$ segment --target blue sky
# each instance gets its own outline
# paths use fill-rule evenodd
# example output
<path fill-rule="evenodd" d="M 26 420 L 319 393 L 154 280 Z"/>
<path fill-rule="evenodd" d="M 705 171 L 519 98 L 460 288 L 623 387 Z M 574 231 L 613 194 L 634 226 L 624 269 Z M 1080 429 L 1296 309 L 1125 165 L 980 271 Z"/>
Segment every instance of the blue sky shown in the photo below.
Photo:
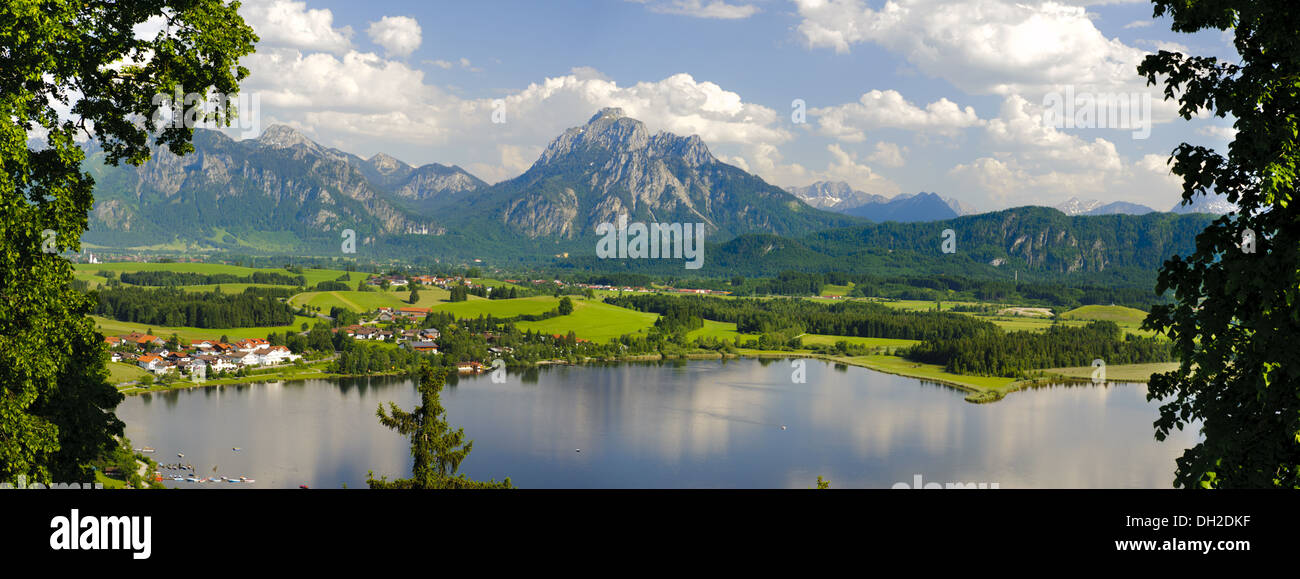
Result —
<path fill-rule="evenodd" d="M 1232 58 L 1228 37 L 1218 32 L 1172 34 L 1167 18 L 1153 20 L 1151 4 L 1119 0 L 1047 2 L 1003 0 L 710 0 L 442 2 L 246 0 L 241 12 L 262 38 L 257 53 L 245 60 L 252 73 L 245 90 L 259 98 L 261 127 L 285 122 L 322 143 L 367 157 L 382 150 L 414 165 L 432 162 L 460 165 L 491 183 L 520 174 L 562 129 L 583 123 L 602 106 L 618 106 L 653 129 L 702 136 L 716 156 L 784 187 L 822 180 L 846 181 L 860 190 L 887 195 L 933 190 L 985 210 L 1025 204 L 1056 204 L 1070 197 L 1138 202 L 1165 211 L 1177 201 L 1180 187 L 1164 165 L 1169 152 L 1182 140 L 1223 148 L 1231 134 L 1231 120 L 1209 118 L 1184 121 L 1134 71 L 1143 54 L 1161 47 Z M 1067 92 L 1151 99 L 1149 138 L 1134 138 L 1134 126 L 1066 128 L 1044 117 L 1045 106 Z M 791 115 L 795 98 L 807 103 L 806 123 L 795 123 Z M 492 111 L 504 106 L 506 123 L 492 123 Z"/>

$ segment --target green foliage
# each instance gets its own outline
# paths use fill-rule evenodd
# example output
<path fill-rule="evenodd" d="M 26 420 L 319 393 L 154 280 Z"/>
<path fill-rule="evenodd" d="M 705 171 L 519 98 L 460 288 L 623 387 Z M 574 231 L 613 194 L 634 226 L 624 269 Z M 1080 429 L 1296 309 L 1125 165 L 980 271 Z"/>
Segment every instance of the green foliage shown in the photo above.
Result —
<path fill-rule="evenodd" d="M 206 274 L 194 272 L 154 271 L 140 271 L 138 272 L 121 272 L 120 280 L 125 283 L 144 286 L 170 286 L 203 285 L 230 283 L 250 283 L 274 285 L 305 286 L 307 282 L 304 275 L 291 276 L 275 272 L 255 272 L 246 276 L 230 274 Z"/>
<path fill-rule="evenodd" d="M 947 371 L 958 374 L 990 376 L 1019 377 L 1034 369 L 1062 367 L 1088 366 L 1097 358 L 1109 365 L 1166 362 L 1172 359 L 1172 345 L 1164 338 L 1149 338 L 1132 335 L 1123 336 L 1115 322 L 1095 321 L 1083 327 L 1054 325 L 1042 332 L 1005 332 L 998 328 L 970 335 L 940 340 L 927 340 L 907 351 L 905 357 L 918 362 L 944 365 Z"/>
<path fill-rule="evenodd" d="M 573 313 L 574 309 L 572 300 L 568 296 L 561 298 L 557 307 L 557 313 L 560 315 L 568 315 Z"/>
<path fill-rule="evenodd" d="M 152 290 L 134 287 L 106 288 L 98 293 L 99 301 L 94 313 L 121 321 L 174 327 L 225 328 L 280 326 L 292 324 L 296 318 L 294 307 L 271 297 L 287 297 L 288 289 L 251 287 L 239 294 L 226 294 L 219 291 L 207 292 L 187 292 L 179 289 L 163 288 Z"/>
<path fill-rule="evenodd" d="M 1166 99 L 1178 98 L 1184 119 L 1207 114 L 1234 118 L 1237 132 L 1225 156 L 1209 148 L 1182 143 L 1173 151 L 1173 173 L 1183 178 L 1183 202 L 1215 191 L 1238 205 L 1239 211 L 1217 219 L 1198 236 L 1195 253 L 1167 260 L 1159 273 L 1157 291 L 1173 290 L 1176 303 L 1153 308 L 1143 327 L 1167 333 L 1175 342 L 1182 363 L 1177 370 L 1152 376 L 1147 399 L 1164 401 L 1156 427 L 1156 439 L 1200 421 L 1204 439 L 1178 458 L 1174 485 L 1186 488 L 1300 488 L 1300 234 L 1296 174 L 1300 145 L 1300 91 L 1300 46 L 1297 42 L 1294 3 L 1287 0 L 1155 0 L 1155 16 L 1169 16 L 1174 31 L 1231 30 L 1240 60 L 1234 63 L 1162 50 L 1145 58 L 1138 71 L 1152 84 L 1164 81 Z M 1252 254 L 1242 249 L 1245 230 L 1254 232 L 1256 247 Z"/>
<path fill-rule="evenodd" d="M 410 440 L 414 462 L 412 478 L 389 481 L 384 478 L 375 480 L 372 472 L 367 481 L 371 489 L 412 489 L 513 488 L 508 477 L 501 482 L 490 481 L 486 482 L 474 481 L 458 472 L 460 465 L 472 450 L 473 442 L 465 439 L 464 428 L 451 429 L 446 419 L 446 413 L 440 402 L 440 392 L 444 384 L 447 371 L 426 364 L 421 368 L 418 389 L 421 396 L 421 404 L 408 413 L 393 403 L 389 402 L 390 410 L 386 414 L 381 404 L 376 413 L 382 425 L 399 432 Z"/>
<path fill-rule="evenodd" d="M 91 480 L 90 462 L 115 449 L 124 425 L 112 413 L 122 397 L 107 381 L 103 341 L 88 316 L 95 301 L 72 287 L 72 266 L 58 253 L 79 251 L 93 202 L 94 179 L 80 168 L 85 155 L 73 136 L 89 132 L 103 148 L 105 162 L 140 164 L 149 158 L 148 138 L 180 155 L 191 151 L 192 129 L 159 125 L 153 121 L 153 95 L 208 90 L 234 95 L 247 72 L 236 61 L 251 50 L 256 38 L 232 5 L 216 0 L 109 2 L 98 0 L 7 0 L 0 7 L 0 183 L 0 301 L 0 431 L 0 481 L 23 475 L 37 482 Z M 171 25 L 151 38 L 136 38 L 135 26 L 165 13 Z M 29 131 L 45 132 L 43 147 L 28 148 Z M 60 118 L 59 109 L 69 110 L 71 119 Z"/>

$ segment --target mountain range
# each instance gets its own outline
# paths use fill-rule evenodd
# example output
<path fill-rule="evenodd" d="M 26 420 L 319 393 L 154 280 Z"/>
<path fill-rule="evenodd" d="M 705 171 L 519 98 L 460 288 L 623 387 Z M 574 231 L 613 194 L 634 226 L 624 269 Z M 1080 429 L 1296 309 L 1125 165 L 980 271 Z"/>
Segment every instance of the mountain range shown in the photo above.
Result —
<path fill-rule="evenodd" d="M 1077 201 L 1061 210 L 1028 207 L 975 215 L 957 201 L 926 192 L 886 197 L 856 191 L 844 183 L 821 182 L 787 191 L 717 159 L 699 137 L 649 132 L 643 123 L 609 107 L 555 138 L 523 175 L 490 185 L 459 167 L 433 163 L 415 167 L 380 152 L 367 159 L 318 144 L 286 125 L 268 127 L 258 139 L 236 141 L 217 131 L 196 130 L 193 153 L 180 158 L 161 148 L 141 167 L 104 165 L 102 152 L 88 146 L 85 167 L 96 179 L 96 199 L 85 240 L 91 248 L 337 255 L 343 230 L 356 231 L 359 249 L 375 257 L 491 258 L 578 267 L 592 254 L 596 227 L 626 214 L 631 222 L 702 223 L 717 263 L 754 271 L 774 268 L 873 267 L 888 269 L 911 263 L 942 269 L 959 262 L 998 277 L 1002 264 L 1048 273 L 1104 272 L 1126 267 L 1155 267 L 1172 250 L 1185 249 L 1203 225 L 1203 216 L 1162 214 L 1134 204 L 1102 204 Z M 963 249 L 960 258 L 933 256 L 934 237 L 944 228 L 953 228 Z M 593 264 L 589 267 L 645 268 L 653 264 Z"/>
<path fill-rule="evenodd" d="M 855 190 L 846 182 L 819 181 L 805 187 L 787 187 L 787 190 L 811 206 L 865 218 L 875 222 L 895 221 L 900 222 L 935 221 L 977 213 L 974 209 L 952 197 L 942 197 L 935 193 L 901 194 L 891 198 Z"/>

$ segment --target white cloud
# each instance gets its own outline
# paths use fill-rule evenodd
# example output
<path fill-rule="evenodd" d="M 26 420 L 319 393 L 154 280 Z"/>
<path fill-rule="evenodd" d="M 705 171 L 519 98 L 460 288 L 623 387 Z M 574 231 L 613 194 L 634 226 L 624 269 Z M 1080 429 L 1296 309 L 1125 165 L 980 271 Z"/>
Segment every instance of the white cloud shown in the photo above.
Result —
<path fill-rule="evenodd" d="M 1123 26 L 1124 29 L 1132 29 L 1149 27 L 1153 24 L 1153 20 L 1137 20 L 1129 23 Z"/>
<path fill-rule="evenodd" d="M 422 31 L 420 26 L 414 18 L 403 16 L 385 16 L 381 20 L 371 23 L 367 31 L 369 38 L 384 49 L 389 56 L 406 57 L 419 48 L 422 40 Z"/>
<path fill-rule="evenodd" d="M 258 50 L 268 47 L 285 47 L 342 54 L 350 50 L 352 30 L 347 26 L 336 29 L 333 25 L 333 13 L 327 9 L 306 9 L 306 3 L 289 0 L 249 0 L 241 5 L 239 12 L 259 37 Z"/>
<path fill-rule="evenodd" d="M 899 92 L 892 90 L 884 91 L 874 90 L 862 95 L 858 102 L 831 107 L 813 109 L 821 133 L 848 142 L 860 142 L 866 139 L 866 132 L 877 129 L 888 128 L 933 132 L 950 135 L 963 128 L 981 125 L 981 121 L 972 107 L 963 108 L 944 98 L 929 104 L 923 109 L 909 102 Z"/>
<path fill-rule="evenodd" d="M 803 19 L 797 29 L 811 48 L 828 48 L 846 54 L 854 44 L 873 43 L 899 54 L 923 73 L 946 80 L 958 88 L 972 94 L 1019 94 L 1037 97 L 1071 84 L 1081 91 L 1112 92 L 1119 90 L 1145 91 L 1144 81 L 1136 75 L 1136 67 L 1146 52 L 1103 36 L 1083 7 L 1050 2 L 1018 2 L 1011 0 L 889 0 L 877 10 L 871 9 L 864 0 L 794 0 Z"/>
<path fill-rule="evenodd" d="M 990 120 L 986 126 L 986 133 L 995 147 L 1000 151 L 1017 155 L 1027 162 L 1050 164 L 1056 168 L 1066 167 L 1106 172 L 1120 171 L 1122 162 L 1114 144 L 1102 138 L 1096 138 L 1090 142 L 1045 124 L 1042 108 L 1029 102 L 1016 94 L 1005 99 L 998 117 Z"/>
<path fill-rule="evenodd" d="M 669 0 L 669 1 L 649 3 L 649 9 L 654 12 L 668 14 L 673 14 L 710 19 L 743 19 L 752 16 L 760 11 L 758 7 L 752 4 L 729 4 L 722 0 Z M 632 0 L 641 3 L 646 3 L 645 0 Z"/>
<path fill-rule="evenodd" d="M 870 161 L 878 165 L 895 168 L 903 166 L 905 163 L 904 155 L 909 151 L 906 147 L 900 147 L 899 145 L 882 141 L 875 144 L 874 151 L 866 158 Z"/>
<path fill-rule="evenodd" d="M 1238 131 L 1234 127 L 1218 125 L 1210 125 L 1197 128 L 1195 133 L 1205 136 L 1216 138 L 1226 142 L 1231 142 L 1235 137 Z"/>
<path fill-rule="evenodd" d="M 767 182 L 780 186 L 803 186 L 818 181 L 845 181 L 855 189 L 871 193 L 892 196 L 901 192 L 900 185 L 876 172 L 869 166 L 860 162 L 857 155 L 844 149 L 838 144 L 828 145 L 826 150 L 830 158 L 825 169 L 820 170 L 810 169 L 798 163 L 785 163 L 783 156 L 775 145 L 759 142 L 746 148 L 747 157 L 724 157 L 722 160 L 761 177 Z"/>

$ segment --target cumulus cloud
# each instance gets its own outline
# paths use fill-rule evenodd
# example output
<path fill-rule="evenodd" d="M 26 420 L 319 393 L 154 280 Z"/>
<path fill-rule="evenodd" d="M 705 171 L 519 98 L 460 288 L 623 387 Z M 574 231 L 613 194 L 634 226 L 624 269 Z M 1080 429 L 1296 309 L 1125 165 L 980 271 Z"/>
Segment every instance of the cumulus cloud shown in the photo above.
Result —
<path fill-rule="evenodd" d="M 845 181 L 855 189 L 871 193 L 891 196 L 902 192 L 899 185 L 859 160 L 859 156 L 835 143 L 826 147 L 828 162 L 824 169 L 813 169 L 794 162 L 787 163 L 777 146 L 767 143 L 757 143 L 746 147 L 745 157 L 723 157 L 722 160 L 761 177 L 767 182 L 780 186 L 803 186 L 818 181 Z"/>
<path fill-rule="evenodd" d="M 962 108 L 944 97 L 921 108 L 907 101 L 899 92 L 892 90 L 884 91 L 874 90 L 862 95 L 858 101 L 837 106 L 813 109 L 821 133 L 848 142 L 860 142 L 865 140 L 869 131 L 884 128 L 891 128 L 920 131 L 930 131 L 942 134 L 952 134 L 964 128 L 983 124 L 972 107 Z"/>
<path fill-rule="evenodd" d="M 351 50 L 352 29 L 347 26 L 337 28 L 333 27 L 333 13 L 327 9 L 306 9 L 306 3 L 290 0 L 249 0 L 241 5 L 240 14 L 259 36 L 258 50 L 268 47 L 285 47 L 342 54 Z"/>
<path fill-rule="evenodd" d="M 381 20 L 372 22 L 366 31 L 371 41 L 382 47 L 389 56 L 406 57 L 419 48 L 422 40 L 422 31 L 420 26 L 414 18 L 403 16 L 385 16 Z"/>
<path fill-rule="evenodd" d="M 899 145 L 882 141 L 875 144 L 873 152 L 866 158 L 870 161 L 881 166 L 896 168 L 905 165 L 905 155 L 909 150 L 905 147 L 900 147 Z"/>
<path fill-rule="evenodd" d="M 876 11 L 863 0 L 795 0 L 802 20 L 797 29 L 811 48 L 828 48 L 846 54 L 854 44 L 874 43 L 900 55 L 923 73 L 944 79 L 971 94 L 1020 94 L 1036 97 L 1067 85 L 1103 92 L 1118 90 L 1146 90 L 1134 71 L 1146 52 L 1105 37 L 1096 27 L 1084 7 L 1051 2 L 1022 2 L 1010 0 L 889 0 Z"/>

